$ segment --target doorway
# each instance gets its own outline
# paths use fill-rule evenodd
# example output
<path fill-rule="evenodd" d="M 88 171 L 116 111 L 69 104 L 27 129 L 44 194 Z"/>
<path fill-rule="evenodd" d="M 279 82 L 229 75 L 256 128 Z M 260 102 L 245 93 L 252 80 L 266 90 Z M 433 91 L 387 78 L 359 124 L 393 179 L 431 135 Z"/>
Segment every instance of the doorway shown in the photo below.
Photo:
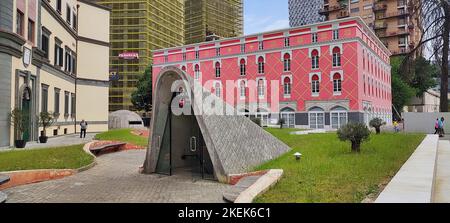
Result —
<path fill-rule="evenodd" d="M 22 102 L 21 106 L 23 114 L 25 114 L 25 117 L 26 119 L 24 124 L 25 126 L 23 134 L 23 139 L 25 142 L 29 142 L 31 139 L 31 97 L 31 93 L 29 88 L 25 88 L 23 92 L 22 98 Z"/>
<path fill-rule="evenodd" d="M 161 142 L 159 157 L 156 168 L 156 173 L 170 176 L 177 175 L 191 176 L 194 179 L 216 180 L 213 165 L 205 142 L 196 118 L 191 107 L 191 115 L 173 115 L 172 108 L 170 105 Z M 177 93 L 174 93 L 170 104 L 177 104 L 181 106 L 184 103 L 171 103 L 176 99 Z"/>

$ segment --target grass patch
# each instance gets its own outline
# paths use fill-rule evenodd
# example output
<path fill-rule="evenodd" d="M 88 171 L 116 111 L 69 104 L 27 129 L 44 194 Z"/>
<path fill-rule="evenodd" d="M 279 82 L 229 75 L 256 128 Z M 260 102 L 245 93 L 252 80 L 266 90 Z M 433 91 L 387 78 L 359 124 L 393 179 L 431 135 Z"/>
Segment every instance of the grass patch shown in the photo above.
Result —
<path fill-rule="evenodd" d="M 93 162 L 93 157 L 87 154 L 83 150 L 83 145 L 76 145 L 74 146 L 60 147 L 45 149 L 23 150 L 16 150 L 4 152 L 0 152 L 0 171 L 32 170 L 39 169 L 77 169 Z"/>
<path fill-rule="evenodd" d="M 257 198 L 255 202 L 266 203 L 359 203 L 370 194 L 379 192 L 379 185 L 395 175 L 425 137 L 423 134 L 403 134 L 383 133 L 379 135 L 371 134 L 371 140 L 363 144 L 361 154 L 351 154 L 350 143 L 340 142 L 335 133 L 303 135 L 290 135 L 291 129 L 266 129 L 272 134 L 290 146 L 293 150 L 286 154 L 257 168 L 257 170 L 272 169 L 284 169 L 284 174 L 281 180 L 274 188 Z M 293 155 L 296 151 L 303 154 L 302 160 L 297 162 Z"/>
<path fill-rule="evenodd" d="M 148 144 L 148 138 L 136 135 L 135 135 L 131 133 L 132 129 L 119 129 L 117 130 L 113 130 L 106 132 L 98 134 L 95 137 L 96 139 L 101 140 L 117 141 L 129 143 L 140 146 L 146 147 Z"/>

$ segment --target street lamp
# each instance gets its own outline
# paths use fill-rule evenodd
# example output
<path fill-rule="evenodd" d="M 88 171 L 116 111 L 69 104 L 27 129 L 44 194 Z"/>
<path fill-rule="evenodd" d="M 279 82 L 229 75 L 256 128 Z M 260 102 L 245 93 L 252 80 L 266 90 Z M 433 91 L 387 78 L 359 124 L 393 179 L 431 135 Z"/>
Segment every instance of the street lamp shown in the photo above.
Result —
<path fill-rule="evenodd" d="M 294 155 L 297 161 L 299 161 L 301 159 L 302 155 L 302 154 L 298 152 L 297 151 Z"/>

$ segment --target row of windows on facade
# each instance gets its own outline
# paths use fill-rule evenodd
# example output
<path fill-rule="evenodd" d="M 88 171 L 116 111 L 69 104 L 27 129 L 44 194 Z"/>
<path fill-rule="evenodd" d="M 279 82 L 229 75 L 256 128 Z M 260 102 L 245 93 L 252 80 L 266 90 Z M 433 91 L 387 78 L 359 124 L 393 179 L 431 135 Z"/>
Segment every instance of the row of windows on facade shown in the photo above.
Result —
<path fill-rule="evenodd" d="M 76 54 L 69 47 L 65 47 L 65 59 L 64 56 L 64 50 L 62 46 L 62 41 L 60 41 L 56 36 L 54 40 L 55 41 L 54 48 L 54 65 L 61 68 L 64 68 L 64 72 L 65 71 L 69 73 L 74 74 L 76 73 Z M 49 59 L 49 49 L 50 33 L 42 28 L 41 45 L 41 49 L 44 53 L 45 54 L 45 58 Z"/>
<path fill-rule="evenodd" d="M 337 47 L 333 49 L 333 67 L 341 67 L 341 54 L 340 49 Z M 311 69 L 319 69 L 319 54 L 317 50 L 313 50 L 311 54 Z M 283 72 L 291 72 L 291 55 L 288 53 L 286 53 L 283 58 Z M 258 74 L 265 74 L 265 60 L 262 56 L 258 58 Z M 240 75 L 243 76 L 247 75 L 247 67 L 245 59 L 240 59 Z M 221 76 L 221 66 L 220 62 L 216 62 L 215 67 L 215 76 L 220 79 Z M 200 75 L 200 66 L 197 64 L 194 66 L 195 78 L 198 79 Z M 181 70 L 186 71 L 186 67 L 184 65 Z"/>
<path fill-rule="evenodd" d="M 318 41 L 318 37 L 317 33 L 312 33 L 311 38 L 312 43 L 317 43 Z M 333 40 L 335 40 L 339 39 L 339 30 L 333 30 Z M 285 37 L 284 40 L 284 46 L 286 47 L 290 47 L 290 37 Z M 263 41 L 259 41 L 258 44 L 258 50 L 264 50 L 264 43 Z M 240 51 L 241 53 L 245 53 L 246 51 L 246 46 L 245 44 L 241 44 L 240 47 Z M 216 56 L 221 56 L 221 50 L 220 48 L 216 48 Z M 198 50 L 196 51 L 195 52 L 195 59 L 199 59 L 200 58 L 200 54 Z M 183 61 L 186 61 L 187 59 L 187 54 L 183 52 L 182 57 Z M 164 59 L 167 64 L 168 61 L 168 57 L 169 56 L 165 55 Z"/>
<path fill-rule="evenodd" d="M 381 62 L 377 61 L 378 60 L 374 58 L 364 51 L 363 52 L 363 58 L 362 56 L 363 62 L 363 70 L 368 72 L 375 75 L 372 75 L 384 81 L 385 82 L 390 82 L 390 79 L 388 75 L 388 71 L 384 69 L 380 68 L 380 66 Z"/>
<path fill-rule="evenodd" d="M 72 116 L 76 113 L 75 100 L 75 94 L 67 91 L 65 91 L 64 94 L 64 115 L 66 118 L 69 116 L 69 105 L 71 109 L 70 112 Z M 48 91 L 49 87 L 50 86 L 42 84 L 41 100 L 42 98 L 41 105 L 41 111 L 44 112 L 49 112 L 48 105 L 48 96 L 49 98 Z M 54 88 L 54 108 L 53 112 L 57 115 L 61 114 L 60 113 L 60 94 L 61 90 L 58 88 Z"/>
<path fill-rule="evenodd" d="M 337 73 L 333 75 L 333 95 L 341 95 L 342 91 L 342 79 L 341 74 Z M 284 77 L 282 81 L 283 81 L 283 90 L 284 98 L 290 98 L 292 93 L 292 81 L 291 77 Z M 320 79 L 318 75 L 313 75 L 311 79 L 311 90 L 312 96 L 319 96 L 320 90 Z M 264 79 L 259 79 L 257 82 L 257 94 L 259 98 L 264 98 L 266 94 L 266 89 L 267 87 Z M 248 89 L 247 84 L 245 80 L 241 80 L 239 83 L 239 94 L 241 99 L 245 99 L 247 94 Z M 214 86 L 214 92 L 217 97 L 222 97 L 222 85 L 220 82 L 216 82 Z"/>
<path fill-rule="evenodd" d="M 67 24 L 73 28 L 75 31 L 77 28 L 77 16 L 74 9 L 73 13 L 72 14 L 72 10 L 69 4 L 67 4 L 66 7 L 66 20 Z M 56 3 L 56 10 L 61 16 L 62 12 L 62 0 L 57 0 Z"/>

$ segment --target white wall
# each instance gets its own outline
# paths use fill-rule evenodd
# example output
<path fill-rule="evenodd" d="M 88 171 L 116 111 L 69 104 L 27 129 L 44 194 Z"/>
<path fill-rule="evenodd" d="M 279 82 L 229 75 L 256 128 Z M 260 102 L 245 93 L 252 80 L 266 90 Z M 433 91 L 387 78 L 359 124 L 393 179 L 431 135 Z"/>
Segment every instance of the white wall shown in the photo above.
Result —
<path fill-rule="evenodd" d="M 445 122 L 445 132 L 450 135 L 450 113 L 403 113 L 403 117 L 405 121 L 405 131 L 408 132 L 427 133 L 431 133 L 431 134 L 435 132 L 434 126 L 435 126 L 436 119 L 439 118 L 444 117 L 446 121 Z"/>

